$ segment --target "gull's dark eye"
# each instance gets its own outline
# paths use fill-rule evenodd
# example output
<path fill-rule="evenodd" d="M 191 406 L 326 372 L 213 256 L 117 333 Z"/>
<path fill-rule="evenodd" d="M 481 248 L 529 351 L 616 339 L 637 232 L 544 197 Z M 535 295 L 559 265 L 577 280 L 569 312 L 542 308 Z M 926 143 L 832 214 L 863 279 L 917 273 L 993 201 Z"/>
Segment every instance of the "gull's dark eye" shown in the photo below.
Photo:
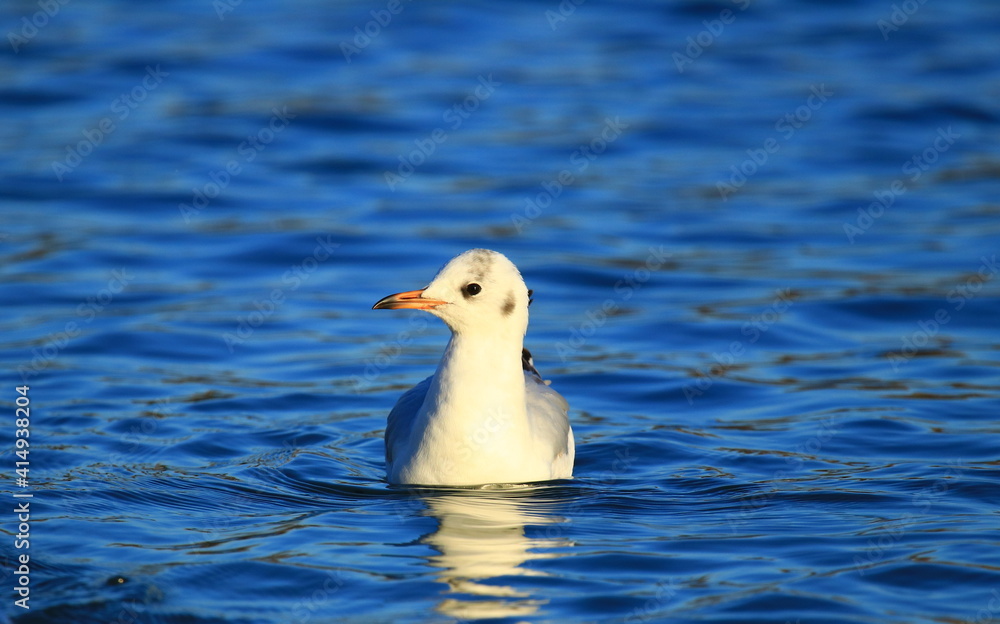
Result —
<path fill-rule="evenodd" d="M 475 296 L 481 292 L 482 288 L 478 283 L 469 283 L 464 289 L 463 293 L 467 296 Z"/>

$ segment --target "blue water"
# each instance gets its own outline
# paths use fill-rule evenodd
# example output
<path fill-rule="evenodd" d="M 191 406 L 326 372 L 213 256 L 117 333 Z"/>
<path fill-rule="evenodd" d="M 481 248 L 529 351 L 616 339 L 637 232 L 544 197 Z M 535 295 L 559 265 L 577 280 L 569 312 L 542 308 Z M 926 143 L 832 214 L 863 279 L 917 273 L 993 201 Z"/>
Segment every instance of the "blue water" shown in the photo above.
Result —
<path fill-rule="evenodd" d="M 1000 622 L 1000 266 L 1000 5 L 990 0 L 906 2 L 508 2 L 510 3 L 106 1 L 60 3 L 52 16 L 28 0 L 0 4 L 0 172 L 0 360 L 3 420 L 2 610 L 11 621 L 84 623 L 521 622 Z M 385 485 L 382 440 L 386 414 L 400 393 L 432 371 L 447 339 L 447 329 L 427 314 L 369 310 L 382 295 L 422 287 L 448 258 L 470 247 L 497 248 L 518 264 L 535 295 L 527 343 L 540 370 L 569 401 L 578 450 L 575 479 L 512 491 L 414 490 Z M 30 387 L 30 467 L 26 488 L 15 483 L 15 400 L 21 385 Z M 29 611 L 15 605 L 19 555 L 29 555 Z M 16 503 L 30 501 L 30 546 L 18 548 Z"/>

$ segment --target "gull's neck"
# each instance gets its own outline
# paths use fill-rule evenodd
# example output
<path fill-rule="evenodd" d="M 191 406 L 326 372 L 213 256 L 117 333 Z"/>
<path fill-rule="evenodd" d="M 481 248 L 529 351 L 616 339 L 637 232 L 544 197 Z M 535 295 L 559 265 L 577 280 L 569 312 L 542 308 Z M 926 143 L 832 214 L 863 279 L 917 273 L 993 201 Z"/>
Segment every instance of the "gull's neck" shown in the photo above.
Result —
<path fill-rule="evenodd" d="M 525 389 L 521 357 L 523 339 L 519 336 L 496 334 L 489 335 L 453 333 L 436 371 L 430 396 L 438 396 L 437 412 L 453 413 L 463 420 L 472 421 L 491 418 L 526 419 Z"/>
<path fill-rule="evenodd" d="M 527 450 L 532 441 L 525 396 L 525 382 L 521 362 L 523 335 L 473 335 L 453 333 L 438 367 L 418 417 L 427 429 L 418 455 L 435 460 L 425 465 L 433 465 L 435 474 L 421 476 L 434 482 L 458 484 L 465 483 L 471 484 L 493 482 L 497 470 L 510 475 L 522 470 L 517 453 L 511 453 L 510 449 Z"/>

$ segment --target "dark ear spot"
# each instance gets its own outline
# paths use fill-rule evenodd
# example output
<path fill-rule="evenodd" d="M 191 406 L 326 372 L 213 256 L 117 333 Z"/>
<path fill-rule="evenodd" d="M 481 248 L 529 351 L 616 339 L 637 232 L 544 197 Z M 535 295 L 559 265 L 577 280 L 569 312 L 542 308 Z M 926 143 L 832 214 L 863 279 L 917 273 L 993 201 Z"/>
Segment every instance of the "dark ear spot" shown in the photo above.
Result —
<path fill-rule="evenodd" d="M 502 312 L 505 317 L 510 315 L 513 311 L 515 307 L 515 298 L 513 292 L 509 292 L 506 298 L 502 308 Z"/>

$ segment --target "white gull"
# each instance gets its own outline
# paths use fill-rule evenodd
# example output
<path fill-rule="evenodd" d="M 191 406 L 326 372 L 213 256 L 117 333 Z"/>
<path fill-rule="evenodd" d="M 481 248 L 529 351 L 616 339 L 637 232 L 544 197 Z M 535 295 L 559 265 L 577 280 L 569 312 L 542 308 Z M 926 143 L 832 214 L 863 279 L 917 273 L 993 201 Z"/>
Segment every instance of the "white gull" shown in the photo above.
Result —
<path fill-rule="evenodd" d="M 390 413 L 385 434 L 387 476 L 389 483 L 440 486 L 461 486 L 495 484 L 516 484 L 571 478 L 575 449 L 566 400 L 539 377 L 522 342 L 527 329 L 530 293 L 515 265 L 499 252 L 474 248 L 451 259 L 426 288 L 389 295 L 376 303 L 372 309 L 422 309 L 442 319 L 453 333 L 435 373 L 402 395 Z"/>

